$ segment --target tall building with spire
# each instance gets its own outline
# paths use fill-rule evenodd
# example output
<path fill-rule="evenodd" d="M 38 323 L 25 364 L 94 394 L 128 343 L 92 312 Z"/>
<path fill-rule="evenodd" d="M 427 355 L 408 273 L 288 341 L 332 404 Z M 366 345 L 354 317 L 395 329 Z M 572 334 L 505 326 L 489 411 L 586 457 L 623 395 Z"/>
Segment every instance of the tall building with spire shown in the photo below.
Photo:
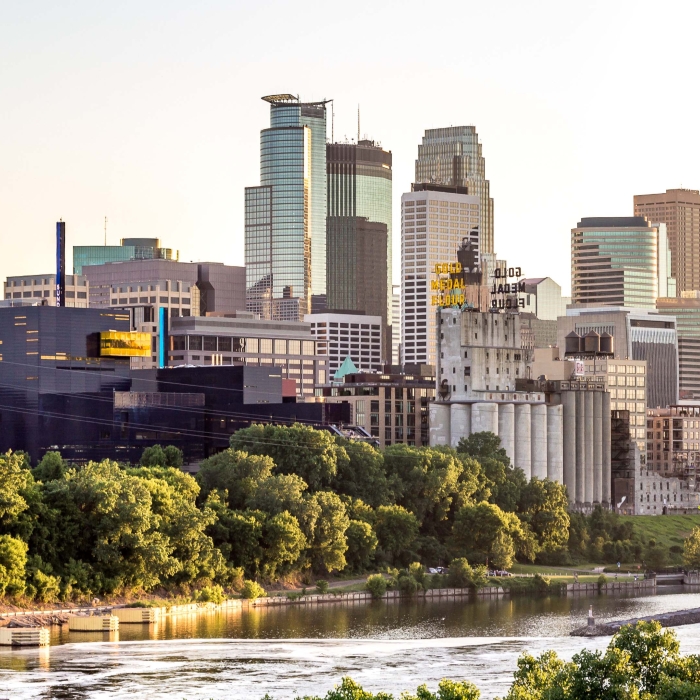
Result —
<path fill-rule="evenodd" d="M 304 103 L 290 93 L 263 97 L 270 105 L 270 127 L 261 131 L 260 185 L 245 189 L 245 232 L 246 308 L 266 319 L 300 320 L 311 312 L 311 295 L 324 295 L 326 291 L 326 101 Z"/>
<path fill-rule="evenodd" d="M 493 200 L 490 196 L 490 184 L 485 175 L 485 161 L 474 125 L 453 127 L 426 130 L 422 142 L 418 147 L 418 157 L 415 164 L 415 183 L 431 183 L 447 186 L 466 188 L 469 195 L 476 195 L 479 199 L 480 223 L 480 240 L 479 247 L 481 253 L 494 253 L 494 209 Z"/>

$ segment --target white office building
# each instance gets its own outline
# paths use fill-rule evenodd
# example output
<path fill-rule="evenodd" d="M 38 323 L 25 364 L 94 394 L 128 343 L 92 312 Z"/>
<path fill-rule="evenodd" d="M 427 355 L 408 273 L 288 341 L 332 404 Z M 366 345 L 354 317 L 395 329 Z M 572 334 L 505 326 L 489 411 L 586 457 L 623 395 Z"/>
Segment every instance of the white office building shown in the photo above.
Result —
<path fill-rule="evenodd" d="M 401 288 L 403 296 L 401 310 L 401 331 L 402 363 L 436 365 L 436 336 L 435 307 L 431 307 L 431 282 L 436 264 L 454 262 L 457 251 L 465 238 L 480 250 L 479 217 L 479 196 L 466 194 L 465 187 L 448 187 L 430 184 L 415 184 L 412 192 L 402 195 L 401 252 Z"/>
<path fill-rule="evenodd" d="M 316 339 L 316 349 L 319 359 L 325 357 L 328 380 L 332 381 L 335 374 L 348 356 L 359 372 L 379 372 L 383 371 L 382 356 L 382 316 L 372 316 L 356 313 L 329 312 L 305 315 L 304 322 L 310 324 L 312 336 Z"/>

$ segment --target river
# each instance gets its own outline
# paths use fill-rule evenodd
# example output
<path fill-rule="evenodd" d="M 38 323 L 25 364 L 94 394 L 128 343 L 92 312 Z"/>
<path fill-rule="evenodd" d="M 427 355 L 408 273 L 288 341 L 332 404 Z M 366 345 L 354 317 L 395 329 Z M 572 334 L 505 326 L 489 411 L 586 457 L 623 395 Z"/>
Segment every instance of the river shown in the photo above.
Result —
<path fill-rule="evenodd" d="M 474 681 L 486 700 L 506 694 L 519 655 L 524 651 L 536 654 L 551 647 L 567 659 L 582 648 L 605 648 L 610 638 L 589 640 L 567 636 L 572 628 L 585 625 L 589 604 L 593 604 L 597 620 L 604 621 L 700 606 L 700 595 L 669 588 L 657 596 L 633 597 L 594 596 L 590 597 L 507 598 L 466 601 L 459 599 L 436 602 L 414 601 L 269 607 L 177 616 L 153 626 L 123 625 L 117 634 L 81 633 L 54 629 L 50 648 L 0 651 L 0 698 L 89 699 L 259 700 L 267 693 L 276 700 L 290 700 L 298 695 L 323 694 L 347 674 L 369 690 L 412 691 L 425 681 L 433 690 L 441 677 Z M 700 653 L 700 624 L 676 628 L 683 653 Z"/>

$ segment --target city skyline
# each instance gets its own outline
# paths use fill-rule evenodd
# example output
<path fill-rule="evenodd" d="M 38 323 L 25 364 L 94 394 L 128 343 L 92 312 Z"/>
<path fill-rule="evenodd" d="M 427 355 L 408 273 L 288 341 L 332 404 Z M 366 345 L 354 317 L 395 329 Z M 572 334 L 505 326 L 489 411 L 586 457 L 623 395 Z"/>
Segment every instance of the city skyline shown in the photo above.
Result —
<path fill-rule="evenodd" d="M 261 94 L 292 89 L 306 99 L 333 98 L 335 141 L 356 136 L 358 102 L 361 134 L 375 139 L 394 154 L 393 218 L 398 220 L 399 194 L 412 183 L 417 146 L 425 129 L 474 124 L 480 135 L 493 197 L 498 206 L 495 231 L 498 255 L 517 261 L 532 276 L 552 275 L 568 292 L 568 233 L 582 211 L 595 215 L 631 215 L 633 195 L 699 185 L 693 164 L 700 148 L 692 139 L 692 112 L 637 113 L 599 110 L 597 105 L 633 99 L 632 69 L 651 80 L 662 77 L 670 90 L 682 83 L 682 72 L 668 73 L 667 66 L 688 63 L 688 44 L 680 38 L 659 57 L 629 51 L 637 29 L 643 28 L 650 6 L 635 6 L 635 13 L 598 4 L 587 7 L 574 25 L 553 5 L 526 10 L 513 4 L 503 16 L 494 9 L 476 8 L 469 20 L 483 27 L 469 53 L 438 43 L 439 32 L 423 44 L 424 54 L 441 56 L 431 65 L 411 52 L 416 7 L 397 14 L 389 7 L 371 8 L 372 21 L 399 37 L 368 56 L 369 38 L 363 37 L 352 55 L 330 55 L 327 61 L 310 61 L 308 48 L 295 55 L 288 50 L 301 37 L 309 40 L 333 25 L 343 37 L 351 37 L 366 20 L 351 18 L 337 25 L 335 13 L 309 22 L 274 4 L 234 10 L 216 2 L 196 10 L 177 3 L 166 10 L 156 3 L 137 10 L 128 7 L 72 13 L 48 6 L 31 15 L 19 7 L 5 11 L 2 57 L 11 70 L 5 72 L 5 95 L 16 108 L 2 116 L 4 148 L 2 206 L 9 231 L 0 272 L 3 277 L 51 269 L 51 251 L 44 249 L 56 219 L 65 219 L 69 247 L 102 243 L 106 215 L 108 244 L 126 237 L 161 237 L 181 251 L 181 260 L 217 260 L 230 264 L 243 264 L 243 188 L 258 179 L 258 133 L 267 120 Z M 263 19 L 276 39 L 255 70 L 243 70 L 252 51 L 250 29 Z M 664 136 L 651 166 L 644 150 L 637 147 L 651 130 Z M 570 46 L 584 40 L 589 47 L 605 48 L 605 61 L 569 51 Z M 406 110 L 404 87 L 409 81 L 422 90 Z M 550 241 L 546 249 L 526 243 L 528 235 Z M 395 230 L 393 270 L 398 279 L 398 242 Z M 659 31 L 668 31 L 670 19 L 661 17 Z M 463 16 L 458 5 L 445 5 L 457 17 Z M 379 60 L 384 71 L 368 70 Z M 689 31 L 691 20 L 674 34 Z"/>

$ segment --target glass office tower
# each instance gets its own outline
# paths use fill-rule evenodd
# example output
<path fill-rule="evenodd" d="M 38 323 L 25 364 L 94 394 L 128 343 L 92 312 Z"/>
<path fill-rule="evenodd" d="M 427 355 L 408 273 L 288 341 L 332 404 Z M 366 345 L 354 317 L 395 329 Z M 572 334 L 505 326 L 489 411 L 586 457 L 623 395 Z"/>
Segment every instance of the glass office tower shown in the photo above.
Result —
<path fill-rule="evenodd" d="M 361 311 L 370 315 L 381 316 L 383 321 L 385 361 L 389 361 L 391 342 L 389 331 L 391 325 L 392 255 L 392 154 L 370 140 L 362 140 L 357 144 L 327 144 L 328 197 L 327 240 L 327 272 L 328 280 L 327 305 L 329 309 Z"/>
<path fill-rule="evenodd" d="M 292 95 L 275 95 L 262 98 L 271 105 L 271 127 L 261 131 L 261 160 L 260 187 L 245 188 L 245 249 L 247 297 L 247 308 L 264 318 L 298 320 L 310 312 L 311 294 L 326 294 L 326 102 L 302 103 Z"/>
<path fill-rule="evenodd" d="M 577 305 L 622 306 L 655 309 L 657 298 L 675 294 L 675 280 L 670 275 L 670 253 L 665 224 L 653 224 L 643 217 L 593 217 L 582 219 L 571 232 L 572 303 Z"/>
<path fill-rule="evenodd" d="M 494 204 L 490 194 L 490 182 L 485 177 L 485 160 L 482 154 L 482 148 L 474 126 L 460 126 L 426 130 L 422 142 L 418 147 L 418 157 L 415 164 L 415 183 L 429 183 L 457 187 L 466 187 L 468 195 L 475 195 L 479 197 L 480 222 L 479 226 L 480 236 L 479 248 L 481 253 L 494 253 Z"/>

